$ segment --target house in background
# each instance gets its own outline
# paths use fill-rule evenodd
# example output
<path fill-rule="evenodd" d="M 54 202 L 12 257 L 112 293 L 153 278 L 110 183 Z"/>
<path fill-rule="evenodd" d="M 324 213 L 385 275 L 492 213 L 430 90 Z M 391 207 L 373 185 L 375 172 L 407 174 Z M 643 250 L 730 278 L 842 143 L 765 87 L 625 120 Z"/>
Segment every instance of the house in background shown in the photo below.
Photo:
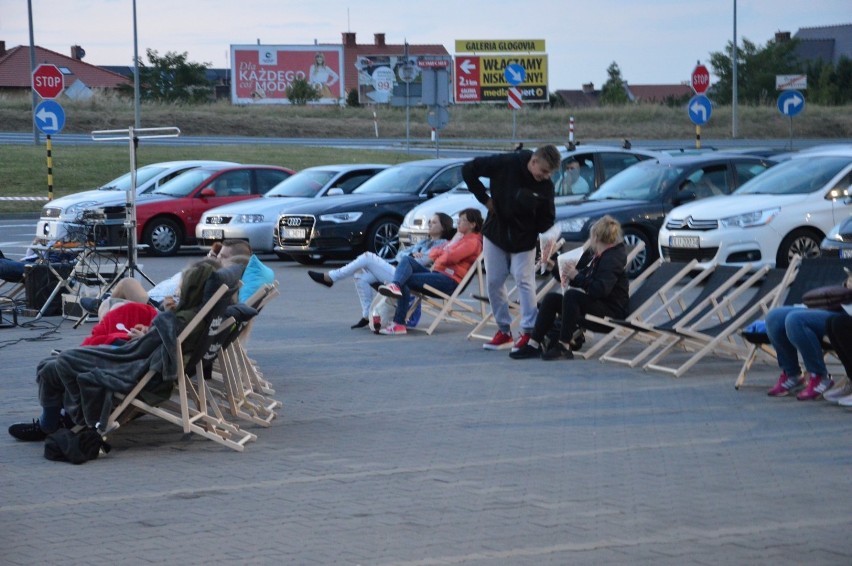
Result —
<path fill-rule="evenodd" d="M 676 104 L 685 103 L 692 94 L 691 86 L 684 84 L 658 85 L 631 85 L 624 81 L 624 88 L 628 98 L 631 102 L 645 104 Z M 566 107 L 577 108 L 590 108 L 600 106 L 600 91 L 595 89 L 593 83 L 582 84 L 582 90 L 557 90 L 556 94 Z"/>
<path fill-rule="evenodd" d="M 67 56 L 38 46 L 34 47 L 36 65 L 47 63 L 55 65 L 63 73 L 65 88 L 63 95 L 71 98 L 84 99 L 90 97 L 92 89 L 100 89 L 113 90 L 124 84 L 133 84 L 126 77 L 103 68 L 83 62 L 84 50 L 79 46 L 75 45 L 71 47 L 71 55 Z M 30 93 L 32 89 L 32 71 L 29 46 L 19 46 L 6 50 L 5 41 L 0 41 L 0 92 L 21 92 Z"/>
<path fill-rule="evenodd" d="M 800 28 L 793 37 L 799 42 L 795 50 L 796 55 L 800 61 L 815 61 L 821 59 L 836 66 L 842 56 L 852 59 L 852 24 Z M 776 41 L 790 38 L 790 32 L 779 32 L 776 36 Z"/>

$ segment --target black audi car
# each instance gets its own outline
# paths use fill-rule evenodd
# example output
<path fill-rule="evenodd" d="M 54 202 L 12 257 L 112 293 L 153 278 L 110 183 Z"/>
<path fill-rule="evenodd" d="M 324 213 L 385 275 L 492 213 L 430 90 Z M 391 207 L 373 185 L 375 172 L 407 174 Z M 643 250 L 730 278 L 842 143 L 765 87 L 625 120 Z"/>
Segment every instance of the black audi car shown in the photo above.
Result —
<path fill-rule="evenodd" d="M 657 258 L 658 234 L 666 215 L 672 208 L 694 200 L 720 194 L 729 194 L 740 185 L 764 171 L 776 163 L 773 159 L 735 153 L 710 152 L 696 155 L 664 157 L 644 161 L 617 174 L 603 184 L 599 189 L 582 200 L 561 205 L 556 207 L 556 220 L 561 226 L 562 236 L 569 245 L 579 246 L 588 239 L 591 224 L 606 214 L 621 222 L 625 243 L 631 247 L 643 241 L 645 247 L 628 268 L 628 276 L 635 277 Z"/>
<path fill-rule="evenodd" d="M 288 207 L 279 215 L 274 238 L 277 244 L 273 250 L 281 257 L 290 257 L 302 264 L 316 264 L 328 259 L 351 258 L 364 251 L 371 251 L 386 259 L 394 258 L 399 248 L 399 227 L 406 213 L 417 205 L 434 196 L 448 191 L 462 180 L 461 169 L 465 159 L 430 159 L 403 163 L 382 171 L 365 182 L 350 194 L 314 199 L 318 202 L 300 202 Z"/>

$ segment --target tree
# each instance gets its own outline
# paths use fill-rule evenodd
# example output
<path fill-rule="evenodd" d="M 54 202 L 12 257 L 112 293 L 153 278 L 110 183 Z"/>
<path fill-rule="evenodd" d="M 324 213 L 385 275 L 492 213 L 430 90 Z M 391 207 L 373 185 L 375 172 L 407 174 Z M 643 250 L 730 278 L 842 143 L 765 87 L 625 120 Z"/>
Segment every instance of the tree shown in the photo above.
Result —
<path fill-rule="evenodd" d="M 291 104 L 298 105 L 304 105 L 308 102 L 317 100 L 321 97 L 319 90 L 313 86 L 304 78 L 298 78 L 289 83 L 286 88 L 285 92 Z"/>
<path fill-rule="evenodd" d="M 629 99 L 625 88 L 625 84 L 621 76 L 620 68 L 616 62 L 612 62 L 607 71 L 608 79 L 601 89 L 600 101 L 602 105 L 623 105 L 628 103 Z"/>
<path fill-rule="evenodd" d="M 149 63 L 148 67 L 140 60 L 139 69 L 140 99 L 164 102 L 183 102 L 196 103 L 208 101 L 214 92 L 212 86 L 206 77 L 206 72 L 210 64 L 189 62 L 187 53 L 168 52 L 161 58 L 156 50 L 147 49 L 146 52 Z"/>
<path fill-rule="evenodd" d="M 738 77 L 738 101 L 747 104 L 763 104 L 772 103 L 775 98 L 775 76 L 779 74 L 790 74 L 798 72 L 800 67 L 794 52 L 798 40 L 775 41 L 771 40 L 763 48 L 743 37 L 742 45 L 737 51 Z M 712 87 L 712 97 L 716 103 L 730 104 L 732 100 L 733 82 L 733 42 L 728 42 L 724 52 L 711 52 L 710 61 L 714 73 L 719 79 Z"/>

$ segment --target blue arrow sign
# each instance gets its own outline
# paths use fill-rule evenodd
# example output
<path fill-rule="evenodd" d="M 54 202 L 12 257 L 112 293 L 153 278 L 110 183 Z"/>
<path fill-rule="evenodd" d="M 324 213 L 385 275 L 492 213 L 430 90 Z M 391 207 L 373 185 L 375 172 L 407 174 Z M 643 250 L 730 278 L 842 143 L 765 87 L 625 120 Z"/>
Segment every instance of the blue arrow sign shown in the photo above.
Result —
<path fill-rule="evenodd" d="M 687 109 L 690 120 L 696 125 L 700 126 L 706 123 L 710 118 L 712 111 L 712 105 L 709 99 L 703 95 L 696 95 L 690 99 Z"/>
<path fill-rule="evenodd" d="M 791 117 L 798 115 L 805 108 L 805 99 L 801 92 L 794 90 L 790 90 L 788 91 L 784 91 L 778 98 L 777 103 L 777 107 L 780 113 L 786 116 Z"/>
<path fill-rule="evenodd" d="M 60 104 L 52 100 L 44 100 L 36 107 L 34 117 L 35 124 L 40 131 L 47 135 L 55 134 L 59 132 L 63 129 L 65 122 L 65 114 L 63 109 Z"/>
<path fill-rule="evenodd" d="M 507 65 L 504 71 L 504 77 L 508 83 L 514 86 L 521 84 L 526 80 L 526 69 L 518 63 L 512 63 Z"/>

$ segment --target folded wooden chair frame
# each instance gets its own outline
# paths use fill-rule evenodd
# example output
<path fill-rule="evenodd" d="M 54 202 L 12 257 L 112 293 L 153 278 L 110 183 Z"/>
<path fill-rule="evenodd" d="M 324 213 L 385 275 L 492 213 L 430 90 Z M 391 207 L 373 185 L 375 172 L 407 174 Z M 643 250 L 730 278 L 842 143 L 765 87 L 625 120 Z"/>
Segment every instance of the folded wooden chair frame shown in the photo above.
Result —
<path fill-rule="evenodd" d="M 242 451 L 247 442 L 256 440 L 256 435 L 243 430 L 226 419 L 211 395 L 204 378 L 204 345 L 198 346 L 192 353 L 189 363 L 184 366 L 184 354 L 189 346 L 186 342 L 196 328 L 204 325 L 207 329 L 203 342 L 216 338 L 219 333 L 228 329 L 215 318 L 220 316 L 227 304 L 224 298 L 236 291 L 223 284 L 213 294 L 178 336 L 175 355 L 177 364 L 177 400 L 170 399 L 155 406 L 142 400 L 139 395 L 155 375 L 154 371 L 148 371 L 127 396 L 115 395 L 122 401 L 113 410 L 104 428 L 104 435 L 109 434 L 119 426 L 119 418 L 130 408 L 149 414 L 181 427 L 186 434 L 192 433 L 214 441 L 237 451 Z M 186 371 L 189 366 L 195 369 L 194 383 Z"/>
<path fill-rule="evenodd" d="M 430 336 L 442 322 L 457 322 L 472 325 L 479 323 L 486 315 L 486 306 L 480 301 L 476 301 L 476 306 L 467 303 L 461 297 L 473 279 L 477 280 L 479 294 L 485 294 L 483 271 L 484 254 L 480 254 L 455 289 L 453 293 L 448 295 L 429 285 L 424 285 L 422 289 L 410 289 L 416 298 L 411 310 L 416 309 L 418 301 L 422 310 L 422 315 L 427 315 L 432 318 L 428 325 L 424 326 L 422 320 L 414 330 L 423 331 Z"/>
<path fill-rule="evenodd" d="M 712 310 L 702 316 L 665 331 L 674 340 L 660 341 L 662 346 L 657 353 L 644 364 L 643 369 L 659 371 L 678 377 L 682 376 L 699 361 L 710 354 L 739 358 L 746 358 L 749 348 L 737 338 L 737 331 L 766 309 L 784 289 L 787 270 L 770 268 L 766 266 L 757 271 L 725 296 Z M 671 366 L 663 365 L 663 361 L 678 345 L 690 353 L 687 359 L 678 365 Z M 753 293 L 744 303 L 742 295 L 753 288 Z"/>
<path fill-rule="evenodd" d="M 688 263 L 668 262 L 658 259 L 630 283 L 627 322 L 637 322 L 643 320 L 662 305 L 667 305 L 671 309 L 671 298 L 676 295 L 682 282 L 697 266 L 696 259 Z M 603 335 L 587 349 L 573 353 L 577 358 L 590 359 L 595 356 L 613 341 L 617 341 L 632 333 L 632 328 L 628 325 L 614 322 L 611 317 L 602 317 L 587 315 L 584 319 L 589 326 L 594 326 L 598 333 Z"/>

